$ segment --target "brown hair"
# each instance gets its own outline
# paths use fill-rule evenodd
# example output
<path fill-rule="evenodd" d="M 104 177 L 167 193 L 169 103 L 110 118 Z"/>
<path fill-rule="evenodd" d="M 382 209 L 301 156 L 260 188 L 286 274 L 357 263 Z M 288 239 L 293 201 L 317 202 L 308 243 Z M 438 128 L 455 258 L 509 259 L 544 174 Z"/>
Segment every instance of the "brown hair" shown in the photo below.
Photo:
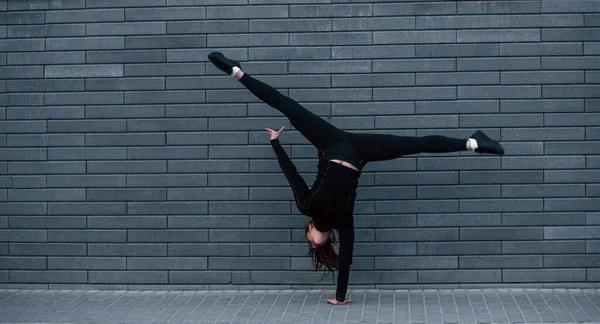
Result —
<path fill-rule="evenodd" d="M 327 240 L 323 245 L 313 248 L 311 243 L 309 241 L 309 250 L 308 255 L 312 260 L 316 272 L 325 265 L 324 274 L 321 280 L 330 272 L 333 273 L 333 271 L 339 269 L 339 259 L 333 247 L 333 245 L 337 243 L 335 234 L 332 230 L 331 233 Z M 309 230 L 309 226 L 312 222 L 312 221 L 307 224 L 305 230 L 305 234 L 307 234 Z"/>

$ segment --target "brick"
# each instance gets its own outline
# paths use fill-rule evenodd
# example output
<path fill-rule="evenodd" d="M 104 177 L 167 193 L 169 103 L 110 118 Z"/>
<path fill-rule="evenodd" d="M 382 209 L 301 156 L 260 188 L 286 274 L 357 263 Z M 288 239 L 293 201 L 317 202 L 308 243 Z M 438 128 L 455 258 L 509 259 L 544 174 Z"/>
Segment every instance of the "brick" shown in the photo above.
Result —
<path fill-rule="evenodd" d="M 89 119 L 98 118 L 135 118 L 165 117 L 165 105 L 113 105 L 101 106 L 87 105 L 85 108 L 85 117 Z"/>
<path fill-rule="evenodd" d="M 299 101 L 305 102 L 314 101 L 329 101 L 327 102 L 336 101 L 364 101 L 371 100 L 372 96 L 372 92 L 371 89 L 365 89 L 356 88 L 352 89 L 290 89 L 290 97 L 294 98 Z"/>
<path fill-rule="evenodd" d="M 490 113 L 495 112 L 499 112 L 499 103 L 495 100 L 454 100 L 452 101 L 422 101 L 416 102 L 416 107 L 415 112 L 418 114 L 444 114 L 453 113 L 451 114 L 460 113 L 481 113 L 485 112 Z"/>
<path fill-rule="evenodd" d="M 62 255 L 69 256 L 82 256 L 86 255 L 86 243 L 11 243 L 9 247 L 10 255 L 31 256 L 58 256 Z"/>
<path fill-rule="evenodd" d="M 163 77 L 150 77 L 146 78 L 130 78 L 108 79 L 109 78 L 93 79 L 89 78 L 85 80 L 85 86 L 86 90 L 159 90 L 163 90 L 165 87 L 165 81 Z"/>
<path fill-rule="evenodd" d="M 5 161 L 21 161 L 26 160 L 30 161 L 35 160 L 46 160 L 46 148 L 0 148 L 0 158 Z"/>
<path fill-rule="evenodd" d="M 4 97 L 0 96 L 0 100 L 4 100 L 6 106 L 8 106 L 8 102 L 10 102 L 10 106 L 43 106 L 45 103 L 45 98 L 43 93 L 23 93 L 21 94 L 9 94 Z"/>
<path fill-rule="evenodd" d="M 464 98 L 469 99 L 504 99 L 537 98 L 548 97 L 545 85 L 543 90 L 544 94 L 542 96 L 542 87 L 535 85 L 512 86 L 503 85 L 501 86 L 457 86 L 457 98 L 462 99 Z"/>
<path fill-rule="evenodd" d="M 408 114 L 413 114 L 415 110 L 413 102 L 368 102 L 366 103 L 336 103 L 332 104 L 331 113 L 332 116 L 341 115 L 385 115 Z M 401 83 L 407 81 L 405 76 L 393 77 L 390 74 L 390 78 L 382 81 L 375 78 L 358 78 L 342 81 L 343 78 L 335 78 L 332 80 L 334 83 L 351 82 L 350 86 L 356 86 L 359 84 L 373 82 L 373 83 L 384 82 L 388 85 L 395 83 Z M 261 134 L 261 138 L 265 134 Z"/>
<path fill-rule="evenodd" d="M 207 7 L 206 12 L 206 19 L 244 19 L 267 18 L 289 18 L 289 10 L 287 5 L 274 5 L 262 6 L 259 5 L 255 6 L 217 6 Z"/>
<path fill-rule="evenodd" d="M 248 162 L 241 160 L 214 160 L 204 160 L 178 161 L 176 160 L 168 161 L 168 173 L 194 173 L 200 170 L 207 173 L 249 172 Z"/>
<path fill-rule="evenodd" d="M 502 282 L 560 282 L 581 281 L 585 281 L 586 274 L 584 269 L 530 269 L 510 270 L 502 270 L 503 275 Z"/>
<path fill-rule="evenodd" d="M 288 284 L 297 283 L 299 284 L 303 282 L 311 281 L 311 282 L 319 280 L 322 276 L 322 274 L 312 271 L 309 272 L 305 271 L 266 271 L 252 270 L 251 273 L 251 283 L 258 283 L 262 284 L 266 283 L 271 284 Z M 397 277 L 388 274 L 388 276 L 384 279 L 391 280 L 393 276 L 397 281 Z M 328 279 L 331 285 L 333 278 Z M 382 272 L 377 274 L 380 276 L 383 276 Z M 356 276 L 354 282 L 356 282 L 357 280 Z"/>
<path fill-rule="evenodd" d="M 551 42 L 546 43 L 542 42 L 537 43 L 511 43 L 499 44 L 499 54 L 505 56 L 539 56 L 562 55 L 581 55 L 583 52 L 583 48 L 582 44 L 573 42 L 571 43 L 563 42 L 559 43 Z"/>
<path fill-rule="evenodd" d="M 113 7 L 134 7 L 157 6 L 164 6 L 166 1 L 167 0 L 142 0 L 144 1 L 128 0 L 86 0 L 86 8 Z"/>
<path fill-rule="evenodd" d="M 7 119 L 25 119 L 29 120 L 36 119 L 84 119 L 84 110 L 83 106 L 69 106 L 67 107 L 25 107 L 7 108 L 6 113 Z M 72 138 L 72 135 L 68 136 Z"/>
<path fill-rule="evenodd" d="M 309 33 L 296 33 L 290 34 L 289 41 L 289 45 L 299 46 L 304 46 L 311 45 L 309 46 L 328 45 L 368 45 L 373 44 L 373 36 L 371 32 L 331 32 Z"/>
<path fill-rule="evenodd" d="M 207 186 L 207 175 L 203 174 L 159 174 L 155 175 L 127 175 L 127 187 L 192 187 Z M 126 167 L 128 168 L 136 165 L 131 165 Z"/>
<path fill-rule="evenodd" d="M 500 27 L 561 27 L 584 26 L 584 18 L 582 14 L 560 14 L 552 15 L 548 14 L 542 15 L 508 15 L 500 16 Z"/>
<path fill-rule="evenodd" d="M 585 225 L 585 213 L 579 213 L 568 212 L 564 213 L 554 213 L 546 212 L 544 213 L 506 213 L 502 215 L 502 224 L 508 226 L 517 226 L 560 225 Z"/>
<path fill-rule="evenodd" d="M 456 116 L 451 115 L 441 116 L 375 116 L 375 124 L 377 129 L 386 128 L 392 128 L 396 129 L 403 128 L 408 128 L 412 129 L 417 128 L 431 128 L 454 127 L 458 127 L 458 121 Z"/>
<path fill-rule="evenodd" d="M 119 51 L 86 51 L 84 57 L 85 63 L 123 63 L 166 62 L 166 50 L 121 50 Z M 124 69 L 128 69 L 126 65 Z"/>
<path fill-rule="evenodd" d="M 82 78 L 99 77 L 123 77 L 123 65 L 118 65 L 104 64 L 102 65 L 49 65 L 45 66 L 45 78 L 59 78 L 63 77 L 67 78 L 72 77 Z"/>
<path fill-rule="evenodd" d="M 166 89 L 214 89 L 233 88 L 237 88 L 238 85 L 227 82 L 225 81 L 231 81 L 227 78 L 226 80 L 223 76 L 194 76 L 190 77 L 166 77 Z"/>
<path fill-rule="evenodd" d="M 599 250 L 600 252 L 600 241 L 593 241 L 590 240 L 586 241 L 586 253 L 598 253 Z"/>
<path fill-rule="evenodd" d="M 542 68 L 545 69 L 584 69 L 596 69 L 600 68 L 600 64 L 597 62 L 598 57 L 578 57 L 574 58 L 568 57 L 560 57 L 556 58 L 544 57 L 542 60 Z M 570 73 L 568 72 L 562 72 L 565 73 Z M 583 83 L 583 81 L 580 82 Z"/>
<path fill-rule="evenodd" d="M 497 84 L 501 81 L 497 72 L 450 72 L 446 73 L 416 73 L 416 85 L 455 85 L 462 84 L 460 85 L 479 84 Z"/>
<path fill-rule="evenodd" d="M 125 8 L 125 16 L 126 20 L 131 21 L 156 20 L 187 20 L 206 19 L 206 7 L 169 7 L 167 8 Z"/>
<path fill-rule="evenodd" d="M 126 132 L 126 124 L 124 120 L 68 120 L 64 121 L 60 120 L 51 120 L 47 121 L 48 125 L 48 132 L 51 133 L 57 132 L 66 133 L 74 132 L 78 133 L 87 132 Z"/>
<path fill-rule="evenodd" d="M 30 25 L 12 26 L 8 26 L 7 30 L 9 38 L 47 37 L 74 36 L 85 36 L 85 24 L 50 24 L 48 25 Z"/>
<path fill-rule="evenodd" d="M 166 22 L 126 22 L 124 23 L 90 23 L 86 24 L 86 35 L 141 35 L 166 34 Z"/>
<path fill-rule="evenodd" d="M 542 268 L 542 255 L 495 255 L 493 256 L 460 256 L 458 262 L 461 268 L 481 269 L 496 268 Z"/>
<path fill-rule="evenodd" d="M 22 79 L 29 78 L 27 79 L 43 78 L 43 68 L 40 66 L 21 66 L 15 67 L 9 66 L 7 67 L 0 67 L 0 71 L 2 74 L 4 79 Z M 14 90 L 20 90 L 19 88 Z"/>
<path fill-rule="evenodd" d="M 9 220 L 9 228 L 16 228 L 27 229 L 38 228 L 42 229 L 55 228 L 86 228 L 86 220 L 85 216 L 11 216 Z"/>
<path fill-rule="evenodd" d="M 588 13 L 584 15 L 584 18 L 585 26 L 600 26 L 600 14 L 590 14 Z"/>
<path fill-rule="evenodd" d="M 245 34 L 207 35 L 206 43 L 208 47 L 218 47 L 257 46 L 284 46 L 289 44 L 289 35 L 286 33 L 253 34 L 246 33 Z"/>
<path fill-rule="evenodd" d="M 279 229 L 254 229 L 250 230 L 244 229 L 211 229 L 209 235 L 209 242 L 223 242 L 232 243 L 236 242 L 253 243 L 257 242 L 261 243 L 268 242 L 289 242 L 291 237 L 289 230 Z"/>
<path fill-rule="evenodd" d="M 0 12 L 0 21 L 3 21 L 3 25 L 26 24 L 41 24 L 45 23 L 45 12 Z"/>
<path fill-rule="evenodd" d="M 433 100 L 456 99 L 456 87 L 403 87 L 399 88 L 373 88 L 373 100 L 387 100 L 385 101 L 394 100 Z"/>
<path fill-rule="evenodd" d="M 51 283 L 66 283 L 73 284 L 80 283 L 84 284 L 88 282 L 88 276 L 87 271 L 41 270 L 12 270 L 10 273 L 10 283 L 42 283 L 46 284 Z"/>
<path fill-rule="evenodd" d="M 249 243 L 221 243 L 217 244 L 211 243 L 201 243 L 185 244 L 173 243 L 169 245 L 168 252 L 170 256 L 249 256 Z"/>
<path fill-rule="evenodd" d="M 0 176 L 0 188 L 12 188 L 13 186 L 13 177 L 11 176 Z"/>
<path fill-rule="evenodd" d="M 87 197 L 87 201 L 161 201 L 166 200 L 166 189 L 132 189 L 128 188 L 126 189 L 87 189 L 86 195 Z"/>
<path fill-rule="evenodd" d="M 196 284 L 199 282 L 209 282 L 215 284 L 230 284 L 232 281 L 232 271 L 169 271 L 169 276 L 168 280 L 169 284 Z"/>
<path fill-rule="evenodd" d="M 86 134 L 86 146 L 144 146 L 165 145 L 165 137 L 163 133 L 127 133 L 127 135 L 115 134 Z"/>
<path fill-rule="evenodd" d="M 123 104 L 123 92 L 65 92 L 63 93 L 45 93 L 43 99 L 46 105 L 52 106 L 65 105 L 82 105 L 105 104 Z"/>
<path fill-rule="evenodd" d="M 542 99 L 537 101 L 525 100 L 501 100 L 500 105 L 500 110 L 503 112 L 512 112 L 516 113 L 527 112 L 584 112 L 584 101 L 581 99 Z M 515 131 L 518 129 L 511 129 Z"/>
<path fill-rule="evenodd" d="M 79 189 L 8 189 L 8 200 L 13 201 L 86 201 L 86 195 L 85 190 Z"/>
<path fill-rule="evenodd" d="M 144 49 L 148 48 L 152 49 L 163 48 L 187 48 L 206 47 L 206 35 L 188 35 L 174 36 L 170 35 L 168 36 L 127 36 L 125 42 L 125 49 Z"/>
<path fill-rule="evenodd" d="M 160 214 L 179 215 L 206 214 L 208 213 L 208 202 L 127 202 L 127 210 L 128 214 L 137 215 L 141 214 L 154 215 Z"/>
<path fill-rule="evenodd" d="M 272 228 L 276 229 L 281 228 L 301 228 L 306 227 L 307 221 L 303 214 L 302 216 L 298 215 L 290 216 L 292 215 L 271 215 L 265 216 L 251 215 L 249 228 Z M 291 191 L 289 191 L 287 196 L 283 199 L 293 197 Z M 268 198 L 263 200 L 269 200 Z M 272 200 L 277 200 L 275 199 L 269 199 Z"/>
<path fill-rule="evenodd" d="M 336 59 L 357 59 L 380 58 L 390 58 L 415 57 L 415 45 L 370 45 L 368 46 L 332 46 L 331 51 L 331 58 Z"/>
<path fill-rule="evenodd" d="M 585 167 L 585 160 L 583 156 L 543 156 L 541 157 L 504 157 L 502 161 L 502 168 L 505 169 L 580 169 Z M 574 187 L 565 187 L 565 191 L 571 191 L 578 192 Z M 534 194 L 533 192 L 529 192 L 526 194 Z M 548 191 L 553 189 L 547 188 Z M 558 188 L 554 190 L 562 190 Z"/>
<path fill-rule="evenodd" d="M 124 9 L 120 8 L 115 8 L 113 9 L 105 9 L 83 10 L 53 10 L 45 12 L 45 23 L 57 23 L 80 22 L 94 22 L 101 21 L 105 22 L 114 21 L 124 21 Z"/>
<path fill-rule="evenodd" d="M 584 142 L 549 142 L 545 143 L 545 153 L 550 155 L 555 154 L 557 155 L 562 154 L 598 154 L 600 147 L 597 141 L 596 142 L 588 140 Z"/>
<path fill-rule="evenodd" d="M 172 90 L 170 91 L 151 92 L 143 91 L 126 91 L 124 97 L 124 103 L 129 104 L 150 104 L 173 103 L 190 103 L 205 102 L 206 94 L 204 90 L 186 90 L 180 91 Z"/>
<path fill-rule="evenodd" d="M 456 70 L 455 59 L 400 59 L 398 60 L 377 60 L 373 61 L 373 72 L 423 72 L 434 71 L 438 72 L 445 71 L 452 71 Z"/>
<path fill-rule="evenodd" d="M 581 197 L 585 196 L 585 187 L 582 185 L 563 185 L 554 184 L 550 185 L 503 185 L 502 192 L 503 197 L 541 197 L 545 198 L 552 197 Z"/>
<path fill-rule="evenodd" d="M 3 133 L 46 133 L 46 124 L 42 121 L 0 121 L 0 126 L 3 130 Z"/>
<path fill-rule="evenodd" d="M 308 18 L 296 19 L 291 18 L 289 19 L 256 19 L 250 20 L 247 29 L 250 32 L 291 32 L 322 31 L 332 31 L 332 24 L 330 19 L 306 19 Z"/>
<path fill-rule="evenodd" d="M 600 83 L 600 72 L 596 71 L 585 71 L 585 82 L 588 83 Z"/>
<path fill-rule="evenodd" d="M 156 229 L 150 230 L 139 230 L 129 229 L 127 236 L 127 242 L 157 243 L 164 242 L 168 243 L 175 242 L 208 242 L 208 230 L 171 230 L 173 229 L 163 230 Z"/>
<path fill-rule="evenodd" d="M 501 282 L 502 278 L 501 269 L 493 270 L 418 270 L 418 283 L 447 283 L 470 282 L 484 282 L 488 283 L 493 282 Z"/>
<path fill-rule="evenodd" d="M 579 255 L 548 255 L 544 256 L 544 267 L 559 268 L 576 268 L 592 267 L 596 267 L 600 262 L 600 256 L 597 255 L 581 254 Z"/>
<path fill-rule="evenodd" d="M 527 13 L 539 13 L 541 9 L 540 1 L 496 1 L 492 2 L 480 1 L 462 1 L 457 4 L 457 12 L 461 14 L 488 14 L 499 13 L 504 14 Z"/>
<path fill-rule="evenodd" d="M 127 270 L 204 270 L 208 269 L 208 262 L 206 257 L 154 257 L 150 258 L 146 257 L 129 257 L 127 260 Z"/>
<path fill-rule="evenodd" d="M 263 257 L 250 257 L 246 258 L 232 257 L 209 257 L 208 263 L 211 270 L 226 270 L 230 269 L 247 270 L 290 270 L 290 261 L 288 257 L 271 257 L 267 258 Z"/>
<path fill-rule="evenodd" d="M 29 229 L 25 230 L 9 229 L 4 230 L 0 230 L 0 234 L 2 235 L 4 242 L 8 242 L 12 244 L 12 242 L 48 242 L 48 235 L 46 230 L 31 230 Z"/>
<path fill-rule="evenodd" d="M 509 254 L 545 254 L 578 253 L 585 253 L 585 241 L 581 240 L 582 241 L 545 241 L 541 242 L 529 241 L 516 241 L 508 242 L 506 241 L 502 242 L 502 252 Z M 549 238 L 545 236 L 545 240 Z"/>
<path fill-rule="evenodd" d="M 287 202 L 254 202 L 238 201 L 234 202 L 230 201 L 229 203 L 218 201 L 210 201 L 210 214 L 262 214 L 267 213 L 286 214 L 290 212 L 290 204 Z"/>
<path fill-rule="evenodd" d="M 68 1 L 54 0 L 49 2 L 44 0 L 30 0 L 28 1 L 14 1 L 9 3 L 9 10 L 27 10 L 50 9 L 73 8 L 85 8 L 85 0 L 74 0 Z"/>
<path fill-rule="evenodd" d="M 396 74 L 377 74 L 369 75 L 361 74 L 337 75 L 333 75 L 331 80 L 332 86 L 337 88 L 342 87 L 382 87 L 405 86 L 411 86 L 415 85 L 415 76 L 411 73 L 400 73 Z M 360 114 L 365 115 L 369 115 L 373 113 L 372 109 L 370 113 L 365 113 L 364 109 L 360 109 Z M 390 103 L 371 103 L 371 105 L 380 105 L 378 106 L 390 105 Z M 400 105 L 407 103 L 395 103 L 394 107 Z M 365 104 L 360 103 L 360 107 L 364 108 Z M 345 102 L 343 107 L 346 107 Z M 396 114 L 398 111 L 396 108 Z"/>
<path fill-rule="evenodd" d="M 291 5 L 289 8 L 289 17 L 299 17 L 303 18 L 312 17 L 349 17 L 372 16 L 372 6 L 368 4 L 319 4 L 315 5 L 309 4 L 307 5 Z"/>
<path fill-rule="evenodd" d="M 211 201 L 226 200 L 244 200 L 248 199 L 248 188 L 182 188 L 180 189 L 169 189 L 167 195 L 167 200 L 173 201 L 190 200 L 207 200 Z"/>
<path fill-rule="evenodd" d="M 126 242 L 126 230 L 48 230 L 48 242 L 92 242 L 96 243 L 103 242 Z"/>
<path fill-rule="evenodd" d="M 471 200 L 463 199 L 460 203 L 460 212 L 509 212 L 532 211 L 542 211 L 544 202 L 542 199 L 514 199 L 510 200 L 496 199 L 485 199 Z"/>
<path fill-rule="evenodd" d="M 543 28 L 541 32 L 541 39 L 537 39 L 545 42 L 556 41 L 600 41 L 600 35 L 598 35 L 597 28 Z"/>
<path fill-rule="evenodd" d="M 5 270 L 14 269 L 21 269 L 25 270 L 34 269 L 46 269 L 46 258 L 42 257 L 24 257 L 20 256 L 18 257 L 0 257 L 0 269 L 7 269 Z"/>
<path fill-rule="evenodd" d="M 204 59 L 214 49 L 197 48 L 192 49 L 167 49 L 167 62 L 197 62 Z M 246 51 L 240 52 L 240 49 L 232 48 L 225 48 L 220 50 L 225 56 L 230 57 L 234 57 L 239 61 L 243 62 L 248 60 Z M 223 76 L 223 72 L 219 70 L 215 66 L 214 70 L 216 75 L 218 70 L 220 72 L 219 75 Z M 247 68 L 246 64 L 244 64 L 244 68 Z M 223 24 L 219 24 L 220 27 Z M 228 24 L 230 23 L 228 20 Z"/>
<path fill-rule="evenodd" d="M 169 118 L 164 118 L 160 119 L 132 119 L 127 121 L 127 130 L 130 131 L 144 132 L 169 131 L 188 131 L 207 130 L 207 119 L 203 118 L 189 118 L 185 119 Z"/>
<path fill-rule="evenodd" d="M 247 131 L 261 129 L 268 125 L 280 125 L 286 127 L 286 129 L 290 129 L 290 122 L 283 117 L 269 118 L 249 118 L 243 117 L 239 118 L 210 118 L 209 131 Z M 260 144 L 267 144 L 263 136 L 263 142 Z M 211 149 L 215 148 L 217 146 L 213 146 Z"/>
<path fill-rule="evenodd" d="M 167 216 L 132 216 L 130 215 L 126 217 L 118 216 L 87 216 L 87 228 L 93 229 L 96 228 L 111 229 L 154 228 L 167 228 Z"/>
<path fill-rule="evenodd" d="M 587 184 L 586 187 L 586 196 L 589 197 L 599 197 L 600 195 L 600 186 L 597 185 L 599 184 Z"/>
<path fill-rule="evenodd" d="M 460 30 L 456 31 L 456 41 L 460 43 L 504 42 L 531 42 L 548 41 L 545 38 L 540 36 L 540 30 L 538 29 L 481 29 L 477 30 Z"/>
<path fill-rule="evenodd" d="M 54 51 L 59 50 L 90 50 L 125 49 L 125 41 L 124 37 L 114 36 L 116 37 L 95 37 L 75 38 L 63 37 L 65 38 L 46 38 L 46 46 L 45 50 L 50 50 Z"/>
<path fill-rule="evenodd" d="M 544 183 L 586 183 L 589 179 L 593 179 L 598 176 L 600 176 L 600 173 L 596 170 L 549 170 L 544 173 Z"/>
<path fill-rule="evenodd" d="M 92 243 L 88 243 L 88 256 L 167 256 L 167 244 L 141 244 L 137 243 L 117 244 L 108 244 L 104 243 L 100 244 Z"/>
<path fill-rule="evenodd" d="M 300 61 L 290 62 L 289 67 L 289 73 L 306 73 L 310 74 L 335 73 L 363 73 L 371 71 L 371 62 L 363 60 L 358 61 L 335 61 L 334 65 L 332 61 Z M 283 87 L 283 85 L 278 85 L 279 87 Z"/>
<path fill-rule="evenodd" d="M 0 39 L 0 50 L 3 52 L 12 52 L 33 51 L 44 51 L 44 39 Z"/>
<path fill-rule="evenodd" d="M 490 254 L 501 254 L 501 242 L 468 242 L 462 241 L 460 242 L 441 242 L 443 243 L 418 242 L 418 255 L 467 255 Z"/>
<path fill-rule="evenodd" d="M 373 32 L 373 44 L 400 44 L 416 44 L 439 43 L 454 43 L 458 40 L 455 31 L 445 30 L 430 31 L 426 30 L 427 31 L 377 31 Z"/>
<path fill-rule="evenodd" d="M 501 196 L 500 186 L 470 186 L 466 185 L 459 186 L 453 185 L 451 186 L 422 186 L 417 189 L 417 198 L 422 199 L 447 199 L 467 197 L 478 198 L 496 198 Z"/>
<path fill-rule="evenodd" d="M 31 80 L 8 80 L 6 84 L 6 88 L 8 92 L 42 92 L 65 91 L 84 91 L 84 84 L 83 79 L 35 79 Z"/>
<path fill-rule="evenodd" d="M 208 157 L 206 147 L 196 147 L 174 146 L 168 147 L 127 147 L 127 159 L 138 160 L 145 159 L 149 160 L 180 159 L 204 159 Z"/>
<path fill-rule="evenodd" d="M 95 203 L 91 202 L 81 203 L 77 202 L 65 203 L 59 202 L 61 203 L 48 203 L 48 215 L 83 215 L 92 214 L 117 215 L 126 213 L 126 205 L 123 203 Z M 112 235 L 108 234 L 109 237 L 122 237 L 118 234 Z M 60 233 L 64 235 L 68 233 Z"/>
<path fill-rule="evenodd" d="M 542 2 L 541 8 L 542 12 L 587 12 L 596 12 L 600 11 L 597 5 L 597 2 L 593 0 L 588 0 L 578 1 L 574 3 L 565 3 L 559 0 L 546 0 Z"/>
<path fill-rule="evenodd" d="M 389 270 L 404 269 L 433 269 L 458 268 L 458 257 L 452 256 L 438 256 L 422 257 L 411 256 L 407 257 L 375 257 L 375 269 Z"/>
<path fill-rule="evenodd" d="M 456 14 L 456 5 L 452 3 L 442 2 L 433 2 L 423 3 L 417 2 L 415 3 L 407 3 L 379 4 L 377 3 L 373 5 L 373 16 L 385 16 L 408 15 L 413 15 L 417 16 L 422 15 L 431 15 Z"/>
<path fill-rule="evenodd" d="M 300 243 L 294 244 L 290 243 L 277 247 L 272 244 L 268 243 L 250 243 L 250 255 L 253 256 L 301 256 L 305 256 L 306 252 L 306 246 L 304 243 Z M 355 250 L 355 256 L 356 254 L 356 248 Z"/>
<path fill-rule="evenodd" d="M 46 176 L 35 176 L 29 175 L 27 176 L 12 176 L 13 183 L 12 184 L 12 188 L 46 188 Z"/>
<path fill-rule="evenodd" d="M 488 213 L 490 214 L 437 214 L 417 215 L 417 223 L 419 227 L 451 227 L 458 226 L 462 227 L 473 226 L 501 226 L 501 214 Z"/>
<path fill-rule="evenodd" d="M 268 47 L 254 47 L 248 48 L 248 58 L 252 60 L 309 60 L 332 59 L 332 53 L 334 50 L 327 47 L 316 47 L 312 46 L 308 47 L 300 47 L 297 46 L 293 47 L 276 48 Z"/>
<path fill-rule="evenodd" d="M 217 216 L 182 216 L 174 215 L 168 217 L 168 228 L 207 228 L 211 229 L 218 228 L 249 228 L 249 217 L 247 216 L 230 215 L 224 216 L 221 215 Z"/>
<path fill-rule="evenodd" d="M 461 57 L 484 56 L 497 56 L 499 51 L 497 44 L 438 44 L 434 45 L 415 45 L 415 57 Z"/>
<path fill-rule="evenodd" d="M 169 282 L 168 278 L 169 276 L 168 271 L 88 271 L 88 280 L 90 284 L 161 284 L 165 284 Z"/>
<path fill-rule="evenodd" d="M 52 257 L 48 257 L 48 269 L 80 270 L 122 270 L 126 269 L 126 259 L 122 257 Z"/>
<path fill-rule="evenodd" d="M 460 240 L 473 241 L 477 240 L 480 241 L 487 241 L 502 240 L 506 241 L 530 239 L 531 240 L 540 240 L 544 238 L 544 228 L 540 227 L 509 228 L 503 227 L 489 227 L 483 228 L 460 228 Z"/>
<path fill-rule="evenodd" d="M 408 241 L 449 241 L 458 240 L 458 229 L 429 228 L 427 229 L 375 229 L 376 240 L 379 241 L 397 242 Z"/>
<path fill-rule="evenodd" d="M 495 71 L 499 70 L 503 71 L 510 70 L 536 70 L 540 68 L 540 58 L 516 58 L 458 58 L 456 65 L 458 71 L 481 71 L 490 70 Z M 510 72 L 501 72 L 501 80 L 505 83 L 502 77 Z"/>
<path fill-rule="evenodd" d="M 434 19 L 429 16 L 421 16 L 416 17 L 416 29 L 460 29 L 483 28 L 491 28 L 500 27 L 499 16 L 495 15 L 470 15 L 452 16 L 439 16 Z"/>
<path fill-rule="evenodd" d="M 600 199 L 594 198 L 572 198 L 568 199 L 558 198 L 553 198 L 551 199 L 545 199 L 544 204 L 544 210 L 551 211 L 592 211 L 597 210 L 600 202 Z"/>
<path fill-rule="evenodd" d="M 458 183 L 458 172 L 399 172 L 388 172 L 384 174 L 376 173 L 375 176 L 375 185 L 423 185 L 430 184 L 428 185 L 453 184 Z"/>
<path fill-rule="evenodd" d="M 336 31 L 347 30 L 353 31 L 364 30 L 390 30 L 415 29 L 415 17 L 369 17 L 367 18 L 336 18 L 331 21 L 331 28 Z"/>
<path fill-rule="evenodd" d="M 87 161 L 87 173 L 158 173 L 166 172 L 166 161 Z"/>

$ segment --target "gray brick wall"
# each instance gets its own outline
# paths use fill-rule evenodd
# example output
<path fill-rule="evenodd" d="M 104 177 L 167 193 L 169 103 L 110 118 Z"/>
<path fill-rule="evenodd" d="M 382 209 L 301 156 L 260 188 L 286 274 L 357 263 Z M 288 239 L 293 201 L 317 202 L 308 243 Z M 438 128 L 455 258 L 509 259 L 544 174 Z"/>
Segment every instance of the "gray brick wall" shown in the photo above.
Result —
<path fill-rule="evenodd" d="M 315 177 L 315 149 L 276 111 L 261 103 L 240 85 L 207 62 L 206 55 L 214 49 L 241 60 L 245 70 L 278 88 L 333 124 L 350 131 L 420 136 L 431 134 L 466 137 L 479 127 L 504 143 L 506 156 L 482 156 L 469 152 L 436 155 L 426 154 L 367 165 L 362 176 L 356 208 L 355 264 L 349 280 L 352 286 L 387 287 L 418 285 L 464 287 L 518 284 L 578 286 L 600 284 L 600 126 L 600 0 L 434 1 L 314 1 L 262 0 L 200 1 L 156 0 L 1 0 L 0 7 L 0 285 L 4 287 L 136 287 L 143 285 L 218 287 L 231 285 L 288 287 L 335 284 L 335 276 L 318 283 L 320 276 L 312 271 L 302 228 L 307 220 L 295 208 L 285 177 L 281 174 L 263 128 L 289 127 L 281 141 L 308 183 Z"/>

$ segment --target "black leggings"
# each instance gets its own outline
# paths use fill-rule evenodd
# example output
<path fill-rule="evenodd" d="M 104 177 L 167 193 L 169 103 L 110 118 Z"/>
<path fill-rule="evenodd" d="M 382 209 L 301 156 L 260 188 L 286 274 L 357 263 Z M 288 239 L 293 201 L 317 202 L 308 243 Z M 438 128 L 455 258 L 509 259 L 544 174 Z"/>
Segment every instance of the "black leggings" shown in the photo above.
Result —
<path fill-rule="evenodd" d="M 242 84 L 261 100 L 270 106 L 277 109 L 286 116 L 294 127 L 318 149 L 325 151 L 328 146 L 343 139 L 349 139 L 352 146 L 366 162 L 395 159 L 404 155 L 420 153 L 435 153 L 452 152 L 466 150 L 466 139 L 459 139 L 436 135 L 420 137 L 413 137 L 377 134 L 363 134 L 349 133 L 339 129 L 306 109 L 293 100 L 285 96 L 270 86 L 245 73 L 240 80 Z"/>

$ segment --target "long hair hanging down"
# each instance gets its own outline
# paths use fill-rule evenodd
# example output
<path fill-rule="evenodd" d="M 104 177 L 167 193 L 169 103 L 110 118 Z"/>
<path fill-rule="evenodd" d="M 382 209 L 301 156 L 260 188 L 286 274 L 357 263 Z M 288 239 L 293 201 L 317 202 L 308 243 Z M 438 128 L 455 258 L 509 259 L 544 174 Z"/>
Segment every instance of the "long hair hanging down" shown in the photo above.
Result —
<path fill-rule="evenodd" d="M 333 245 L 337 243 L 335 233 L 332 231 L 330 236 L 324 244 L 314 249 L 309 241 L 309 250 L 308 254 L 311 259 L 316 271 L 317 271 L 325 266 L 323 277 L 318 281 L 320 281 L 327 275 L 335 270 L 339 270 L 339 259 L 333 247 Z M 305 234 L 307 234 L 309 230 L 309 225 L 312 221 L 307 224 L 305 230 Z"/>

